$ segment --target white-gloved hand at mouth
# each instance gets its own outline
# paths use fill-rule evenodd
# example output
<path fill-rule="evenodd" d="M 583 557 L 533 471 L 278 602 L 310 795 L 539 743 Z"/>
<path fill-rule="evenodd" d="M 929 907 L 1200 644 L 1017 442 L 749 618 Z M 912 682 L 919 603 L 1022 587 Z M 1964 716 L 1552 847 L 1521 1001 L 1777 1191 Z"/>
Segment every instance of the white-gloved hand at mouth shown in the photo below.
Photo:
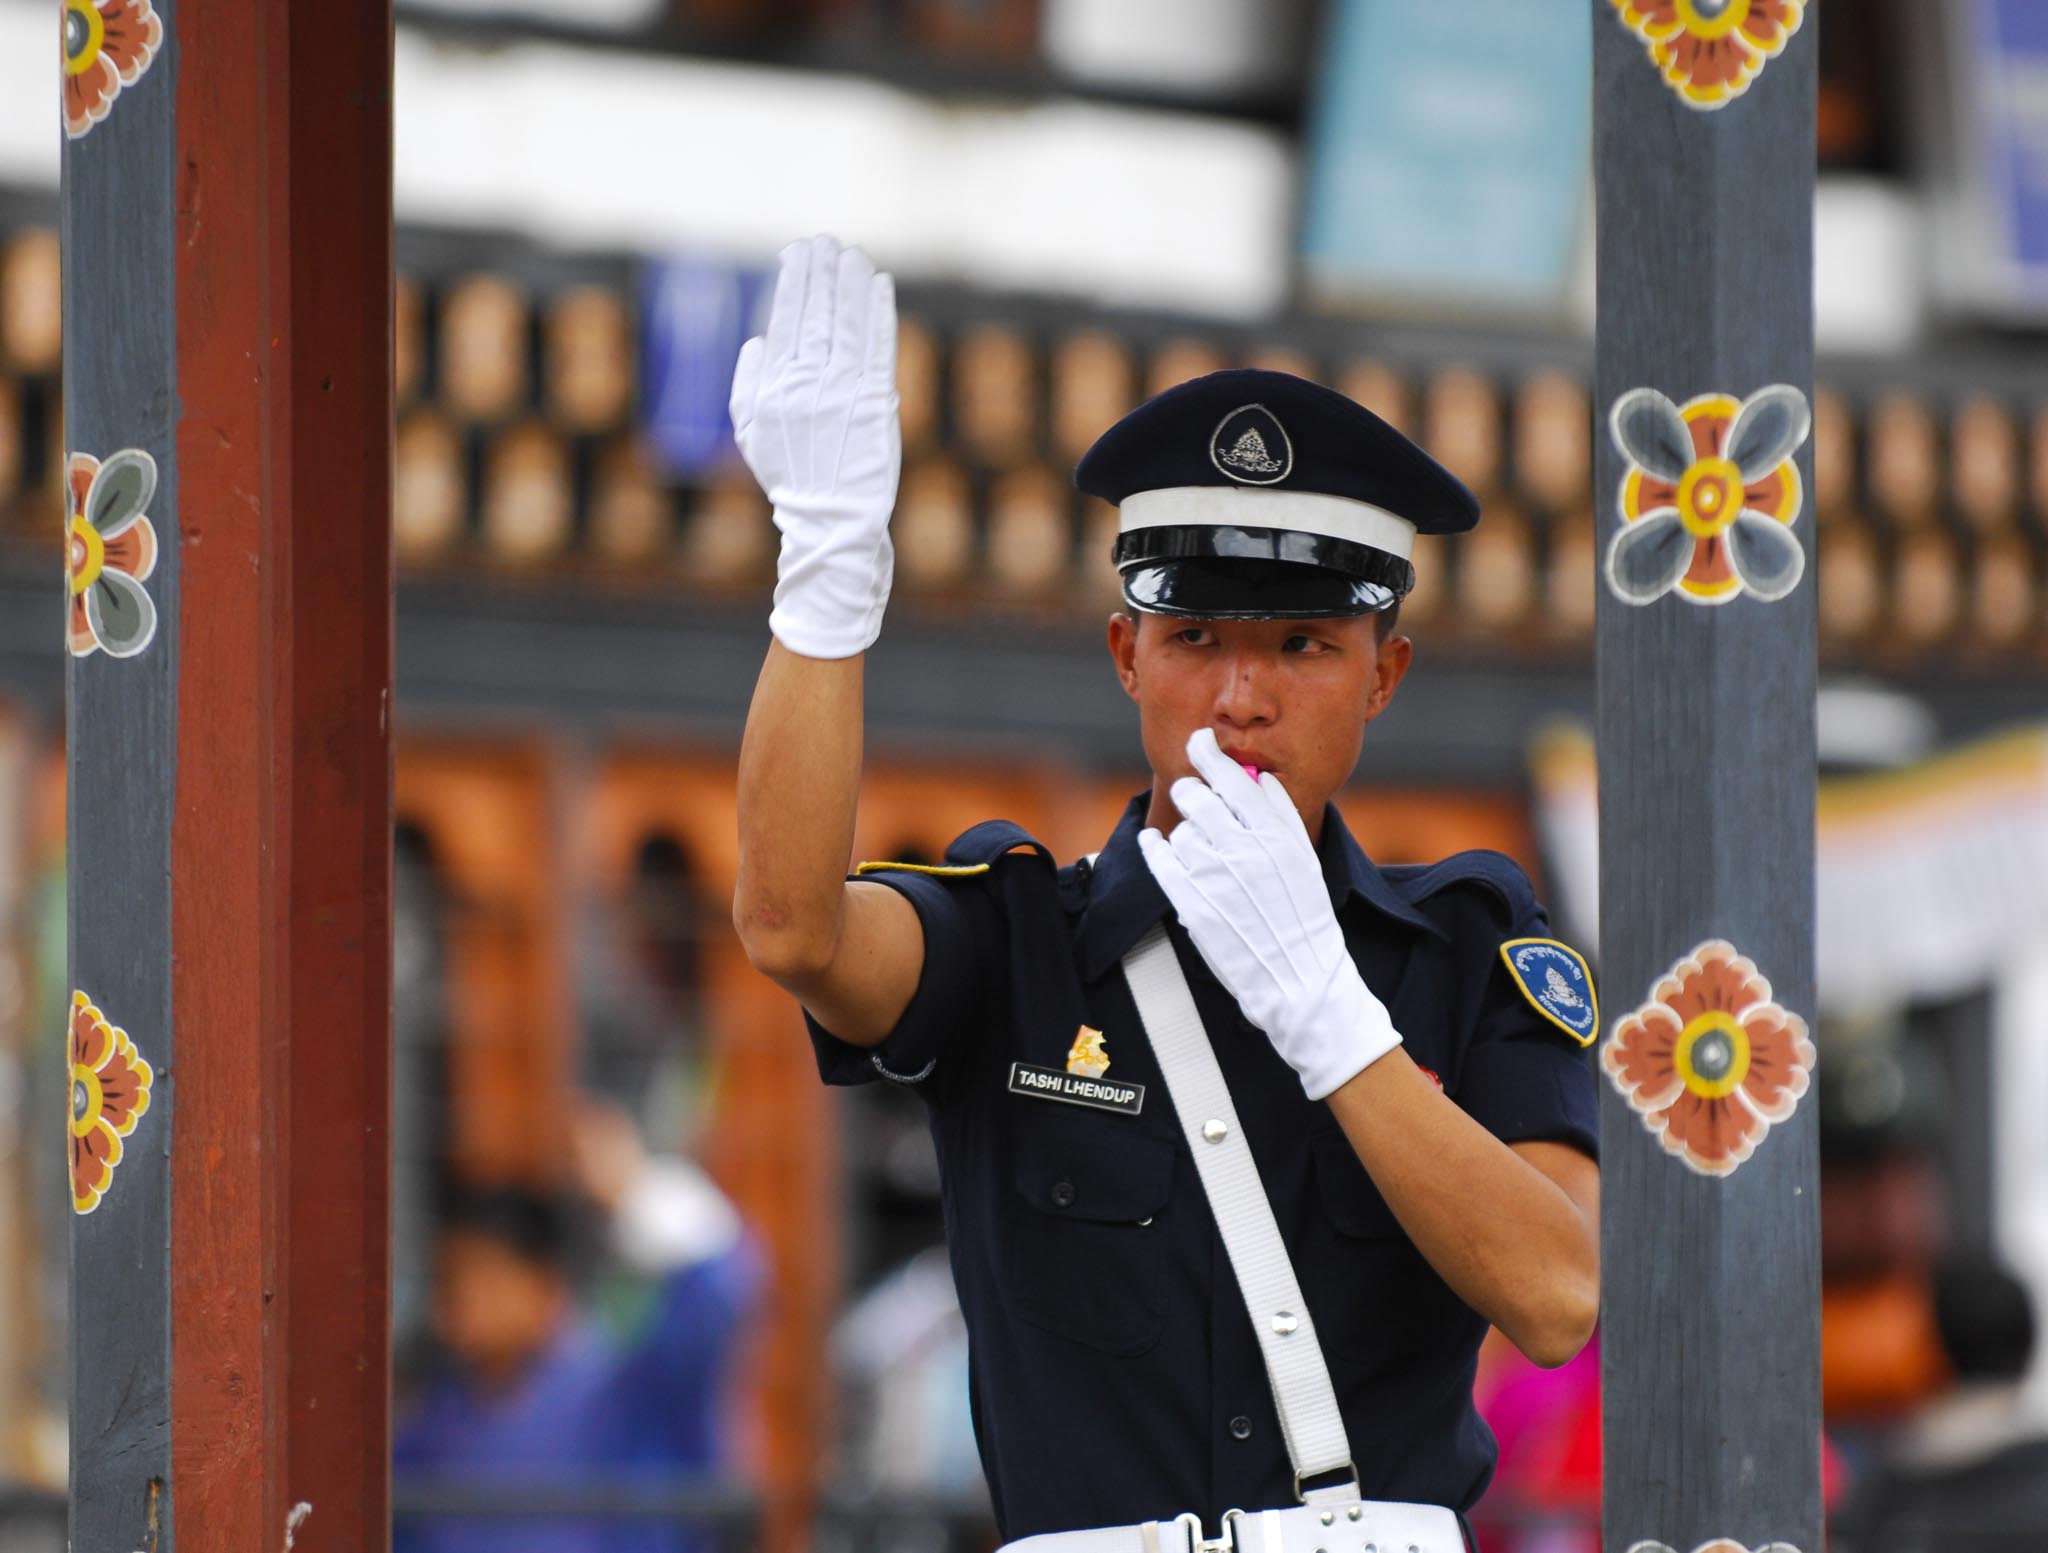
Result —
<path fill-rule="evenodd" d="M 766 334 L 745 343 L 736 366 L 729 408 L 740 452 L 771 502 L 781 542 L 770 629 L 786 648 L 811 658 L 846 658 L 865 651 L 878 636 L 893 574 L 893 553 L 888 530 L 900 473 L 901 440 L 895 375 L 897 330 L 893 282 L 860 251 L 821 235 L 783 249 Z"/>
<path fill-rule="evenodd" d="M 1169 838 L 1148 827 L 1137 838 L 1147 864 L 1211 971 L 1299 1076 L 1308 1098 L 1320 1101 L 1402 1042 L 1384 1007 L 1367 987 L 1347 950 L 1317 852 L 1280 780 L 1268 771 L 1254 778 L 1222 753 L 1212 730 L 1204 728 L 1191 736 L 1186 751 L 1200 778 L 1184 777 L 1173 783 L 1169 794 L 1182 819 Z"/>

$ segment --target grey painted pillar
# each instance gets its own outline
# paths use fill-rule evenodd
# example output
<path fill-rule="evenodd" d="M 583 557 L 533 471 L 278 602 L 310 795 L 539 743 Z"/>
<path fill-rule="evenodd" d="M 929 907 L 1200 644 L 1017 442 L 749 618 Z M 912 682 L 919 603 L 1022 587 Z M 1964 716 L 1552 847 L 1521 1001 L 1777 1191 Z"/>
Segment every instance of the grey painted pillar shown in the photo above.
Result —
<path fill-rule="evenodd" d="M 72 1193 L 71 1546 L 152 1550 L 169 1545 L 172 1018 L 171 838 L 174 804 L 179 595 L 174 178 L 178 0 L 68 1 L 64 8 L 63 308 L 65 437 L 70 497 L 64 621 L 53 593 L 47 627 L 68 640 L 67 751 L 70 1131 Z"/>
<path fill-rule="evenodd" d="M 1608 1553 L 1782 1548 L 1821 1553 L 1817 1145 L 1812 1103 L 1815 598 L 1810 440 L 1816 15 L 1795 0 L 1594 0 L 1599 292 L 1596 400 L 1602 573 L 1597 634 L 1602 998 L 1604 1528 Z"/>

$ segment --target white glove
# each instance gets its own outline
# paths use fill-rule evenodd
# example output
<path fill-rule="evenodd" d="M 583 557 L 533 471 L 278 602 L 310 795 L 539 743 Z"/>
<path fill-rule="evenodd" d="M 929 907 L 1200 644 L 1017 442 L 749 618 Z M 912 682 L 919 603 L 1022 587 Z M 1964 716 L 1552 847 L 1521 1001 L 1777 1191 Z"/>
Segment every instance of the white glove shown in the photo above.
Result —
<path fill-rule="evenodd" d="M 743 345 L 736 367 L 729 408 L 740 452 L 770 500 L 782 539 L 770 629 L 786 647 L 806 657 L 842 659 L 863 652 L 878 636 L 894 568 L 888 525 L 896 497 L 902 449 L 895 376 L 897 332 L 893 282 L 862 253 L 822 235 L 782 250 L 767 332 Z"/>
<path fill-rule="evenodd" d="M 1137 838 L 1147 864 L 1211 971 L 1299 1076 L 1310 1100 L 1321 1100 L 1402 1042 L 1384 1007 L 1366 986 L 1346 948 L 1317 853 L 1294 806 L 1277 778 L 1268 771 L 1256 780 L 1220 751 L 1214 732 L 1204 727 L 1190 738 L 1186 752 L 1203 780 L 1181 777 L 1169 792 L 1183 820 L 1169 838 L 1148 827 Z"/>

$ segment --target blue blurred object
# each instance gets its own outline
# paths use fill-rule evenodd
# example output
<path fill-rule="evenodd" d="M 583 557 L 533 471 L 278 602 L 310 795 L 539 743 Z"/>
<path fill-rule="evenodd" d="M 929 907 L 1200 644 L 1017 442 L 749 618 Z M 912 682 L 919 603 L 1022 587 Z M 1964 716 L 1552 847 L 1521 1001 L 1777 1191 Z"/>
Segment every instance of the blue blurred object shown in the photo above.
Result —
<path fill-rule="evenodd" d="M 768 271 L 699 258 L 676 257 L 648 262 L 641 280 L 643 429 L 648 445 L 670 475 L 691 479 L 712 472 L 735 455 L 727 404 L 735 361 L 742 342 L 758 330 L 765 314 Z"/>
<path fill-rule="evenodd" d="M 398 1427 L 393 1446 L 397 1483 L 574 1491 L 610 1482 L 649 1486 L 702 1480 L 731 1466 L 724 1412 L 738 1332 L 759 1301 L 765 1270 L 753 1241 L 744 1239 L 725 1252 L 673 1269 L 657 1284 L 637 1340 L 620 1344 L 581 1319 L 570 1320 L 513 1380 L 492 1384 L 452 1363 L 432 1381 Z M 704 1553 L 715 1544 L 701 1532 L 643 1519 L 604 1520 L 558 1515 L 521 1519 L 479 1515 L 401 1516 L 394 1530 L 393 1553 Z"/>
<path fill-rule="evenodd" d="M 2011 275 L 2012 289 L 2036 301 L 2048 301 L 2048 94 L 2040 89 L 2048 79 L 2048 7 L 2039 0 L 1976 0 L 1977 101 L 1984 139 L 1984 166 L 2000 248 L 1994 261 Z"/>
<path fill-rule="evenodd" d="M 1302 255 L 1312 289 L 1323 296 L 1491 302 L 1516 308 L 1557 306 L 1563 299 L 1590 196 L 1591 13 L 1582 0 L 1464 0 L 1458 5 L 1418 5 L 1375 0 L 1333 0 L 1308 139 Z"/>

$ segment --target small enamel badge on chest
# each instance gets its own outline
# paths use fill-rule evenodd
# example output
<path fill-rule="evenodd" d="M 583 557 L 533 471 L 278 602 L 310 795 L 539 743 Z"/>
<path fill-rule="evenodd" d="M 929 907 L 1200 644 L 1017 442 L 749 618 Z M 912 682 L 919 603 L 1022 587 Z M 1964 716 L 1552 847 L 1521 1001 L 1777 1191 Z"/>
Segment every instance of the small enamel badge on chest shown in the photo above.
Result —
<path fill-rule="evenodd" d="M 1056 1100 L 1131 1115 L 1141 1113 L 1145 1086 L 1112 1082 L 1105 1078 L 1111 1064 L 1101 1032 L 1082 1024 L 1069 1051 L 1065 1071 L 1019 1062 L 1012 1063 L 1008 1088 L 1011 1093 L 1034 1098 Z"/>
<path fill-rule="evenodd" d="M 1598 1005 L 1588 965 L 1576 951 L 1555 940 L 1531 938 L 1507 941 L 1499 952 L 1519 990 L 1537 1011 L 1584 1047 L 1592 1045 L 1598 1033 Z"/>

